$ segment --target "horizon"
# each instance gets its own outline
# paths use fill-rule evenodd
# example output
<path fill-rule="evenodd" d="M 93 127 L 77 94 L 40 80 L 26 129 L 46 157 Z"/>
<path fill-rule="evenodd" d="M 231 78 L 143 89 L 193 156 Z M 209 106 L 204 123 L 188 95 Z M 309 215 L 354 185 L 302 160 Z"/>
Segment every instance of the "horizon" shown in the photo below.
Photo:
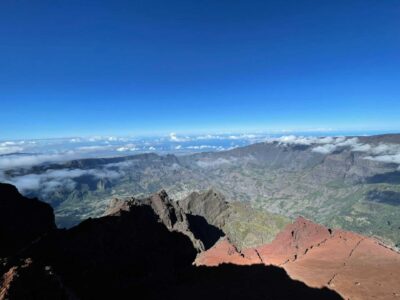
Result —
<path fill-rule="evenodd" d="M 220 131 L 222 130 L 208 131 L 203 130 L 195 131 L 165 131 L 154 133 L 146 133 L 144 130 L 142 133 L 134 134 L 92 134 L 82 135 L 48 136 L 22 137 L 14 138 L 0 137 L 0 143 L 30 141 L 63 140 L 78 139 L 92 141 L 110 139 L 148 139 L 169 138 L 174 135 L 176 136 L 192 138 L 204 136 L 216 137 L 221 136 L 240 136 L 253 135 L 277 137 L 292 135 L 297 136 L 313 136 L 318 137 L 333 136 L 337 137 L 366 136 L 393 134 L 400 134 L 400 130 L 384 129 L 363 129 L 353 130 L 347 129 L 341 130 L 329 128 L 311 128 L 302 130 L 288 129 L 264 130 L 230 130 Z"/>
<path fill-rule="evenodd" d="M 400 31 L 399 6 L 392 1 L 379 2 L 373 1 L 305 2 L 239 1 L 234 3 L 226 1 L 213 2 L 155 1 L 145 3 L 136 1 L 50 3 L 46 1 L 18 2 L 6 0 L 0 4 L 0 23 L 4 42 L 0 49 L 0 63 L 3 71 L 0 75 L 0 98 L 2 106 L 0 113 L 0 140 L 102 135 L 122 135 L 149 136 L 176 133 L 256 132 L 288 130 L 301 132 L 319 128 L 337 131 L 400 131 L 400 103 L 399 74 Z"/>
<path fill-rule="evenodd" d="M 136 137 L 132 136 L 97 136 L 60 138 L 13 140 L 0 141 L 0 180 L 5 180 L 5 175 L 7 171 L 20 168 L 27 168 L 45 163 L 59 163 L 84 159 L 122 157 L 127 157 L 138 154 L 153 153 L 160 155 L 187 155 L 204 152 L 217 152 L 226 151 L 259 143 L 271 143 L 276 142 L 280 145 L 297 145 L 318 146 L 313 151 L 324 154 L 332 153 L 340 146 L 349 147 L 353 151 L 370 152 L 375 160 L 382 160 L 400 164 L 399 150 L 392 144 L 380 143 L 378 148 L 372 152 L 370 146 L 363 143 L 359 138 L 371 136 L 390 135 L 400 135 L 400 133 L 384 132 L 371 132 L 362 134 L 359 132 L 310 131 L 306 132 L 254 133 L 232 133 L 185 135 L 171 132 L 169 135 Z"/>

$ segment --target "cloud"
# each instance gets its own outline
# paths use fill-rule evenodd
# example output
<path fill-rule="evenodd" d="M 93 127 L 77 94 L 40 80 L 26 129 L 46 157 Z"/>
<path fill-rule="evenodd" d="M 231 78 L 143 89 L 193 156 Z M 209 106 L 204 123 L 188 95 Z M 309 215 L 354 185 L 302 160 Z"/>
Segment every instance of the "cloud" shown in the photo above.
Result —
<path fill-rule="evenodd" d="M 377 161 L 387 163 L 391 163 L 400 164 L 400 153 L 392 155 L 369 156 L 365 157 L 365 159 Z"/>
<path fill-rule="evenodd" d="M 219 146 L 205 145 L 197 145 L 193 146 L 188 146 L 185 148 L 190 149 L 200 150 L 207 149 L 217 149 L 218 147 Z"/>
<path fill-rule="evenodd" d="M 29 174 L 22 176 L 13 178 L 11 182 L 10 183 L 14 184 L 20 191 L 35 190 L 39 189 L 40 185 L 41 177 L 35 174 Z"/>
<path fill-rule="evenodd" d="M 25 148 L 23 146 L 25 142 L 26 141 L 13 142 L 15 141 L 6 141 L 0 143 L 0 155 L 2 155 L 20 152 L 24 151 Z"/>
<path fill-rule="evenodd" d="M 288 136 L 283 136 L 276 138 L 268 138 L 264 141 L 268 143 L 275 142 L 285 145 L 289 144 L 302 145 L 325 144 L 335 144 L 340 143 L 345 141 L 347 139 L 344 137 L 329 137 L 331 136 L 325 137 L 306 136 L 286 135 Z"/>
<path fill-rule="evenodd" d="M 71 159 L 75 157 L 75 153 L 65 153 L 61 154 L 41 154 L 19 155 L 12 155 L 0 157 L 0 169 L 7 170 L 17 168 L 28 167 L 46 162 L 55 162 L 67 160 L 69 158 Z"/>
<path fill-rule="evenodd" d="M 6 154 L 16 153 L 24 151 L 24 148 L 19 146 L 0 146 L 0 155 L 3 154 L 3 155 Z"/>
<path fill-rule="evenodd" d="M 8 178 L 3 175 L 2 181 L 10 183 L 16 186 L 21 192 L 34 191 L 40 190 L 42 192 L 47 193 L 59 188 L 70 189 L 74 188 L 76 184 L 73 179 L 78 178 L 85 175 L 89 175 L 99 179 L 108 179 L 113 180 L 121 177 L 125 172 L 106 169 L 90 169 L 86 170 L 82 169 L 50 169 L 43 173 L 37 174 L 30 174 Z"/>
<path fill-rule="evenodd" d="M 127 144 L 125 145 L 117 148 L 116 151 L 121 152 L 133 151 L 137 151 L 140 149 L 133 144 Z"/>
<path fill-rule="evenodd" d="M 193 139 L 194 140 L 248 140 L 261 139 L 265 138 L 265 135 L 247 134 L 229 135 L 225 134 L 217 135 L 211 135 L 209 134 L 205 135 L 194 136 Z"/>
<path fill-rule="evenodd" d="M 80 138 L 73 138 L 68 141 L 72 143 L 77 143 L 82 142 L 82 139 Z"/>
<path fill-rule="evenodd" d="M 187 146 L 186 149 L 197 150 L 206 150 L 204 149 L 210 150 L 214 150 L 221 151 L 226 149 L 222 146 L 210 145 L 195 145 L 193 146 Z"/>
<path fill-rule="evenodd" d="M 109 150 L 113 149 L 113 146 L 109 145 L 95 145 L 91 146 L 84 146 L 78 147 L 77 146 L 76 151 L 85 152 L 91 152 L 102 151 Z"/>
<path fill-rule="evenodd" d="M 356 138 L 352 138 L 348 139 L 341 137 L 337 138 L 335 138 L 331 141 L 334 143 L 327 143 L 321 146 L 318 146 L 312 149 L 313 152 L 319 152 L 317 153 L 327 154 L 332 153 L 337 149 L 345 147 L 350 148 L 351 151 L 359 151 L 363 149 L 367 149 L 368 148 L 363 145 L 358 143 L 358 139 Z M 317 143 L 321 143 L 323 143 L 329 140 L 327 139 L 326 138 L 324 142 L 322 142 L 322 139 L 317 141 Z"/>
<path fill-rule="evenodd" d="M 311 151 L 323 154 L 329 154 L 341 148 L 347 148 L 351 151 L 365 153 L 365 159 L 373 160 L 388 163 L 393 163 L 400 164 L 400 145 L 396 144 L 389 144 L 381 143 L 376 145 L 365 143 L 361 143 L 357 137 L 350 138 L 344 137 L 324 137 L 302 136 L 289 135 L 276 138 L 268 138 L 265 142 L 267 143 L 278 142 L 279 145 L 288 145 L 292 144 L 313 146 Z"/>
<path fill-rule="evenodd" d="M 328 154 L 334 152 L 336 150 L 337 146 L 332 144 L 325 144 L 327 145 L 319 146 L 318 146 L 312 149 L 313 153 L 314 152 L 325 154 Z"/>
<path fill-rule="evenodd" d="M 188 137 L 178 137 L 176 133 L 172 132 L 169 135 L 169 137 L 170 141 L 175 142 L 183 142 L 188 141 L 191 139 Z"/>

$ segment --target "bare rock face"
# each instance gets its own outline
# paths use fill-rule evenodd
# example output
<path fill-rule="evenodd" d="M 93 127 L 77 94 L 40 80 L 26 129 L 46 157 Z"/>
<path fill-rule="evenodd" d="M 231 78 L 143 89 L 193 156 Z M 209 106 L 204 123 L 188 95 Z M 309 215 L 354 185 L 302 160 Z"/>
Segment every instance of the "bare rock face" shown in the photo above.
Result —
<path fill-rule="evenodd" d="M 227 240 L 220 240 L 214 247 L 198 256 L 195 263 L 201 265 L 216 266 L 227 262 L 239 265 L 245 265 L 262 263 L 268 265 L 276 265 L 284 268 L 291 278 L 301 281 L 312 287 L 328 287 L 336 291 L 346 299 L 395 299 L 400 296 L 400 254 L 385 246 L 378 241 L 374 239 L 350 232 L 341 230 L 331 230 L 303 218 L 298 218 L 294 223 L 287 226 L 271 243 L 255 248 L 250 248 L 239 251 Z"/>
<path fill-rule="evenodd" d="M 264 244 L 273 240 L 277 233 L 281 231 L 291 221 L 285 217 L 270 213 L 266 211 L 261 211 L 253 208 L 245 203 L 239 202 L 228 202 L 223 194 L 213 188 L 203 192 L 194 192 L 185 198 L 177 202 L 184 212 L 191 215 L 200 216 L 204 217 L 208 223 L 220 228 L 228 238 L 230 242 L 240 249 L 259 246 Z"/>
<path fill-rule="evenodd" d="M 0 183 L 0 210 L 1 214 L 0 219 L 0 257 L 4 257 L 17 251 L 26 246 L 35 239 L 48 232 L 56 228 L 53 211 L 50 205 L 35 199 L 31 199 L 23 197 L 14 186 Z"/>
<path fill-rule="evenodd" d="M 254 249 L 249 249 L 243 250 L 244 252 L 239 251 L 226 237 L 221 239 L 211 248 L 205 252 L 199 254 L 195 261 L 195 265 L 200 266 L 217 266 L 223 264 L 248 265 L 257 264 L 262 264 L 261 259 L 257 255 Z"/>
<path fill-rule="evenodd" d="M 180 207 L 186 212 L 192 214 L 206 217 L 208 222 L 220 228 L 224 226 L 225 222 L 226 214 L 229 213 L 229 205 L 225 198 L 222 194 L 217 191 L 211 189 L 203 193 L 193 192 L 189 196 L 182 200 L 178 201 Z"/>
<path fill-rule="evenodd" d="M 284 230 L 280 232 L 272 242 L 263 246 L 257 247 L 257 251 L 264 262 L 268 264 L 280 265 L 290 261 L 294 261 L 314 247 L 318 246 L 329 238 L 331 237 L 332 230 L 329 229 L 321 225 L 315 223 L 302 217 L 298 217 L 293 223 L 288 225 Z"/>
<path fill-rule="evenodd" d="M 168 230 L 182 233 L 188 237 L 189 237 L 198 252 L 204 251 L 214 245 L 217 240 L 225 234 L 218 228 L 208 223 L 204 217 L 188 213 L 181 207 L 179 202 L 176 202 L 169 198 L 166 192 L 163 190 L 147 198 L 139 199 L 134 198 L 120 199 L 113 199 L 110 204 L 110 206 L 105 215 L 119 215 L 124 211 L 129 211 L 134 206 L 146 206 L 151 207 L 154 212 L 158 217 L 159 220 Z"/>

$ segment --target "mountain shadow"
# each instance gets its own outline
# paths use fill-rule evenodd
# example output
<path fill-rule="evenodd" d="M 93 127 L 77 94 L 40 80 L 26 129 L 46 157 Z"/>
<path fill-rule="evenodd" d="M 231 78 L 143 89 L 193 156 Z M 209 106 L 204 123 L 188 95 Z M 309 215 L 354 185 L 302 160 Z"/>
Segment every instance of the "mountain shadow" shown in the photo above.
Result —
<path fill-rule="evenodd" d="M 289 277 L 284 269 L 278 267 L 261 265 L 241 266 L 229 264 L 224 264 L 217 267 L 202 267 L 192 268 L 191 272 L 185 274 L 185 277 L 179 278 L 178 285 L 171 290 L 178 299 L 187 299 L 189 294 L 191 299 L 293 299 L 342 299 L 337 293 L 326 288 L 321 289 L 311 288 L 299 281 L 294 280 Z"/>
<path fill-rule="evenodd" d="M 205 249 L 206 250 L 212 247 L 219 239 L 225 235 L 223 231 L 217 227 L 212 225 L 208 223 L 204 217 L 196 215 L 187 214 L 187 217 L 190 231 L 192 232 L 195 238 L 202 241 Z"/>
<path fill-rule="evenodd" d="M 378 183 L 398 184 L 400 184 L 400 171 L 392 171 L 394 172 L 390 172 L 379 174 L 374 175 L 367 178 L 366 177 L 366 182 L 371 184 Z"/>
<path fill-rule="evenodd" d="M 376 189 L 368 192 L 366 196 L 367 200 L 374 202 L 382 203 L 391 205 L 396 206 L 400 206 L 400 194 L 399 192 L 391 191 L 381 191 Z"/>

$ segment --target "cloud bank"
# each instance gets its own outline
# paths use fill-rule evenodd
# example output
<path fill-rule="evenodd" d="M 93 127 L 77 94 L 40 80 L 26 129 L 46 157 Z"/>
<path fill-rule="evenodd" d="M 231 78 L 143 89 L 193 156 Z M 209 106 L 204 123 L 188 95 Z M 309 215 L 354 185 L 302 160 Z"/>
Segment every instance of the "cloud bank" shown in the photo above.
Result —
<path fill-rule="evenodd" d="M 375 144 L 361 143 L 357 137 L 350 138 L 342 137 L 324 137 L 302 136 L 288 135 L 290 136 L 284 136 L 277 138 L 270 138 L 265 141 L 268 143 L 276 142 L 280 145 L 303 145 L 312 146 L 312 152 L 314 152 L 326 155 L 334 152 L 339 149 L 346 148 L 351 151 L 363 153 L 365 154 L 364 159 L 387 163 L 400 164 L 400 144 L 384 143 Z"/>

